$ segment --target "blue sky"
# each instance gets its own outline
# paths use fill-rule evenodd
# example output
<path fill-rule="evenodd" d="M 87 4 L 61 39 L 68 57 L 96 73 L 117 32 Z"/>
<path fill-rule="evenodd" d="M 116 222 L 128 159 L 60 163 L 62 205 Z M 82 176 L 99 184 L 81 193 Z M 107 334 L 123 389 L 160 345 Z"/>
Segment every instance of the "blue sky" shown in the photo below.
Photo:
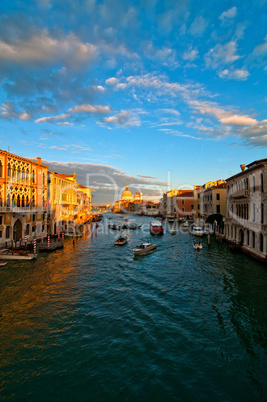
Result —
<path fill-rule="evenodd" d="M 127 183 L 133 192 L 140 189 L 147 198 L 158 198 L 168 188 L 188 188 L 211 180 L 224 179 L 238 172 L 240 164 L 267 157 L 267 4 L 266 0 L 240 1 L 162 1 L 144 0 L 140 1 L 48 0 L 1 0 L 0 8 L 0 148 L 25 157 L 42 157 L 52 169 L 63 173 L 76 171 L 79 181 L 92 187 L 96 204 L 114 200 L 114 185 L 119 195 Z"/>

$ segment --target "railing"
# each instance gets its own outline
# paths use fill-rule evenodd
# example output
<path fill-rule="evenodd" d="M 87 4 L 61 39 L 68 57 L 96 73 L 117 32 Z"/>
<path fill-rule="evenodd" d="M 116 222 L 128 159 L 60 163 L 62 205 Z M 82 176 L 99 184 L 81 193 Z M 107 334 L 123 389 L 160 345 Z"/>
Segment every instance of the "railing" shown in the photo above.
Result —
<path fill-rule="evenodd" d="M 243 190 L 231 191 L 229 193 L 229 197 L 232 198 L 237 199 L 246 198 L 248 197 L 250 193 L 248 189 L 241 189 Z"/>
<path fill-rule="evenodd" d="M 23 213 L 25 214 L 29 212 L 45 212 L 49 209 L 46 207 L 39 206 L 23 207 L 10 207 L 4 206 L 6 207 L 0 207 L 0 212 L 4 212 L 19 213 Z"/>

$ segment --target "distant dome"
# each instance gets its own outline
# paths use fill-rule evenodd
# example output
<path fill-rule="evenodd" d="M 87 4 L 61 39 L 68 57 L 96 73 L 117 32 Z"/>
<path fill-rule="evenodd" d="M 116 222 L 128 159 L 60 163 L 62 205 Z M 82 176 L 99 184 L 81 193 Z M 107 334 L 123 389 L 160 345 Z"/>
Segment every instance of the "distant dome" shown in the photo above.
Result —
<path fill-rule="evenodd" d="M 133 200 L 132 199 L 132 194 L 129 190 L 128 186 L 127 185 L 123 193 L 122 194 L 122 200 L 129 201 Z"/>
<path fill-rule="evenodd" d="M 137 190 L 134 196 L 134 199 L 139 199 L 140 197 L 140 195 L 138 191 Z"/>

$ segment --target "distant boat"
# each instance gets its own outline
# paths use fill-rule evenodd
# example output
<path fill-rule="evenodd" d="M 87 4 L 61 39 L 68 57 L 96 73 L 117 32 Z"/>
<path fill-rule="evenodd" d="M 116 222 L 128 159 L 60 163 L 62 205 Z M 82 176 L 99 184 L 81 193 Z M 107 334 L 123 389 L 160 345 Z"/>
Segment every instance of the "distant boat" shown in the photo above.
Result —
<path fill-rule="evenodd" d="M 0 267 L 4 266 L 8 263 L 6 261 L 0 261 Z"/>
<path fill-rule="evenodd" d="M 173 235 L 176 234 L 176 228 L 171 228 L 173 229 L 170 229 L 169 233 Z"/>
<path fill-rule="evenodd" d="M 163 235 L 164 232 L 163 231 L 162 223 L 158 221 L 154 221 L 150 223 L 150 233 L 153 235 Z"/>
<path fill-rule="evenodd" d="M 201 236 L 199 237 L 203 236 L 204 232 L 202 228 L 200 227 L 194 226 L 191 233 L 196 236 Z"/>
<path fill-rule="evenodd" d="M 193 248 L 196 250 L 202 250 L 203 246 L 202 245 L 199 241 L 195 242 L 194 241 Z"/>
<path fill-rule="evenodd" d="M 157 248 L 157 246 L 156 244 L 148 243 L 141 243 L 140 245 L 135 247 L 133 250 L 134 254 L 137 255 L 142 255 L 147 253 Z"/>
<path fill-rule="evenodd" d="M 126 236 L 120 236 L 114 243 L 114 245 L 118 245 L 121 246 L 126 244 L 128 240 Z"/>
<path fill-rule="evenodd" d="M 173 223 L 175 221 L 175 217 L 174 216 L 170 216 L 167 218 L 169 223 Z"/>

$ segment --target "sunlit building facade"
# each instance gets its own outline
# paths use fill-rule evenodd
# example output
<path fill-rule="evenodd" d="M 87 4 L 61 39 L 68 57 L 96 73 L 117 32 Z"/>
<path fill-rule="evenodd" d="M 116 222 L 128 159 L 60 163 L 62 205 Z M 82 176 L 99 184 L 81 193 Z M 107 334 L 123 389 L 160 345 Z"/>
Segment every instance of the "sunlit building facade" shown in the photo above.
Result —
<path fill-rule="evenodd" d="M 39 238 L 47 233 L 47 175 L 48 167 L 41 162 L 41 158 L 37 157 L 35 161 L 22 157 L 13 154 L 4 150 L 0 150 L 0 247 L 3 246 L 9 247 L 26 239 L 30 242 L 34 237 Z"/>

